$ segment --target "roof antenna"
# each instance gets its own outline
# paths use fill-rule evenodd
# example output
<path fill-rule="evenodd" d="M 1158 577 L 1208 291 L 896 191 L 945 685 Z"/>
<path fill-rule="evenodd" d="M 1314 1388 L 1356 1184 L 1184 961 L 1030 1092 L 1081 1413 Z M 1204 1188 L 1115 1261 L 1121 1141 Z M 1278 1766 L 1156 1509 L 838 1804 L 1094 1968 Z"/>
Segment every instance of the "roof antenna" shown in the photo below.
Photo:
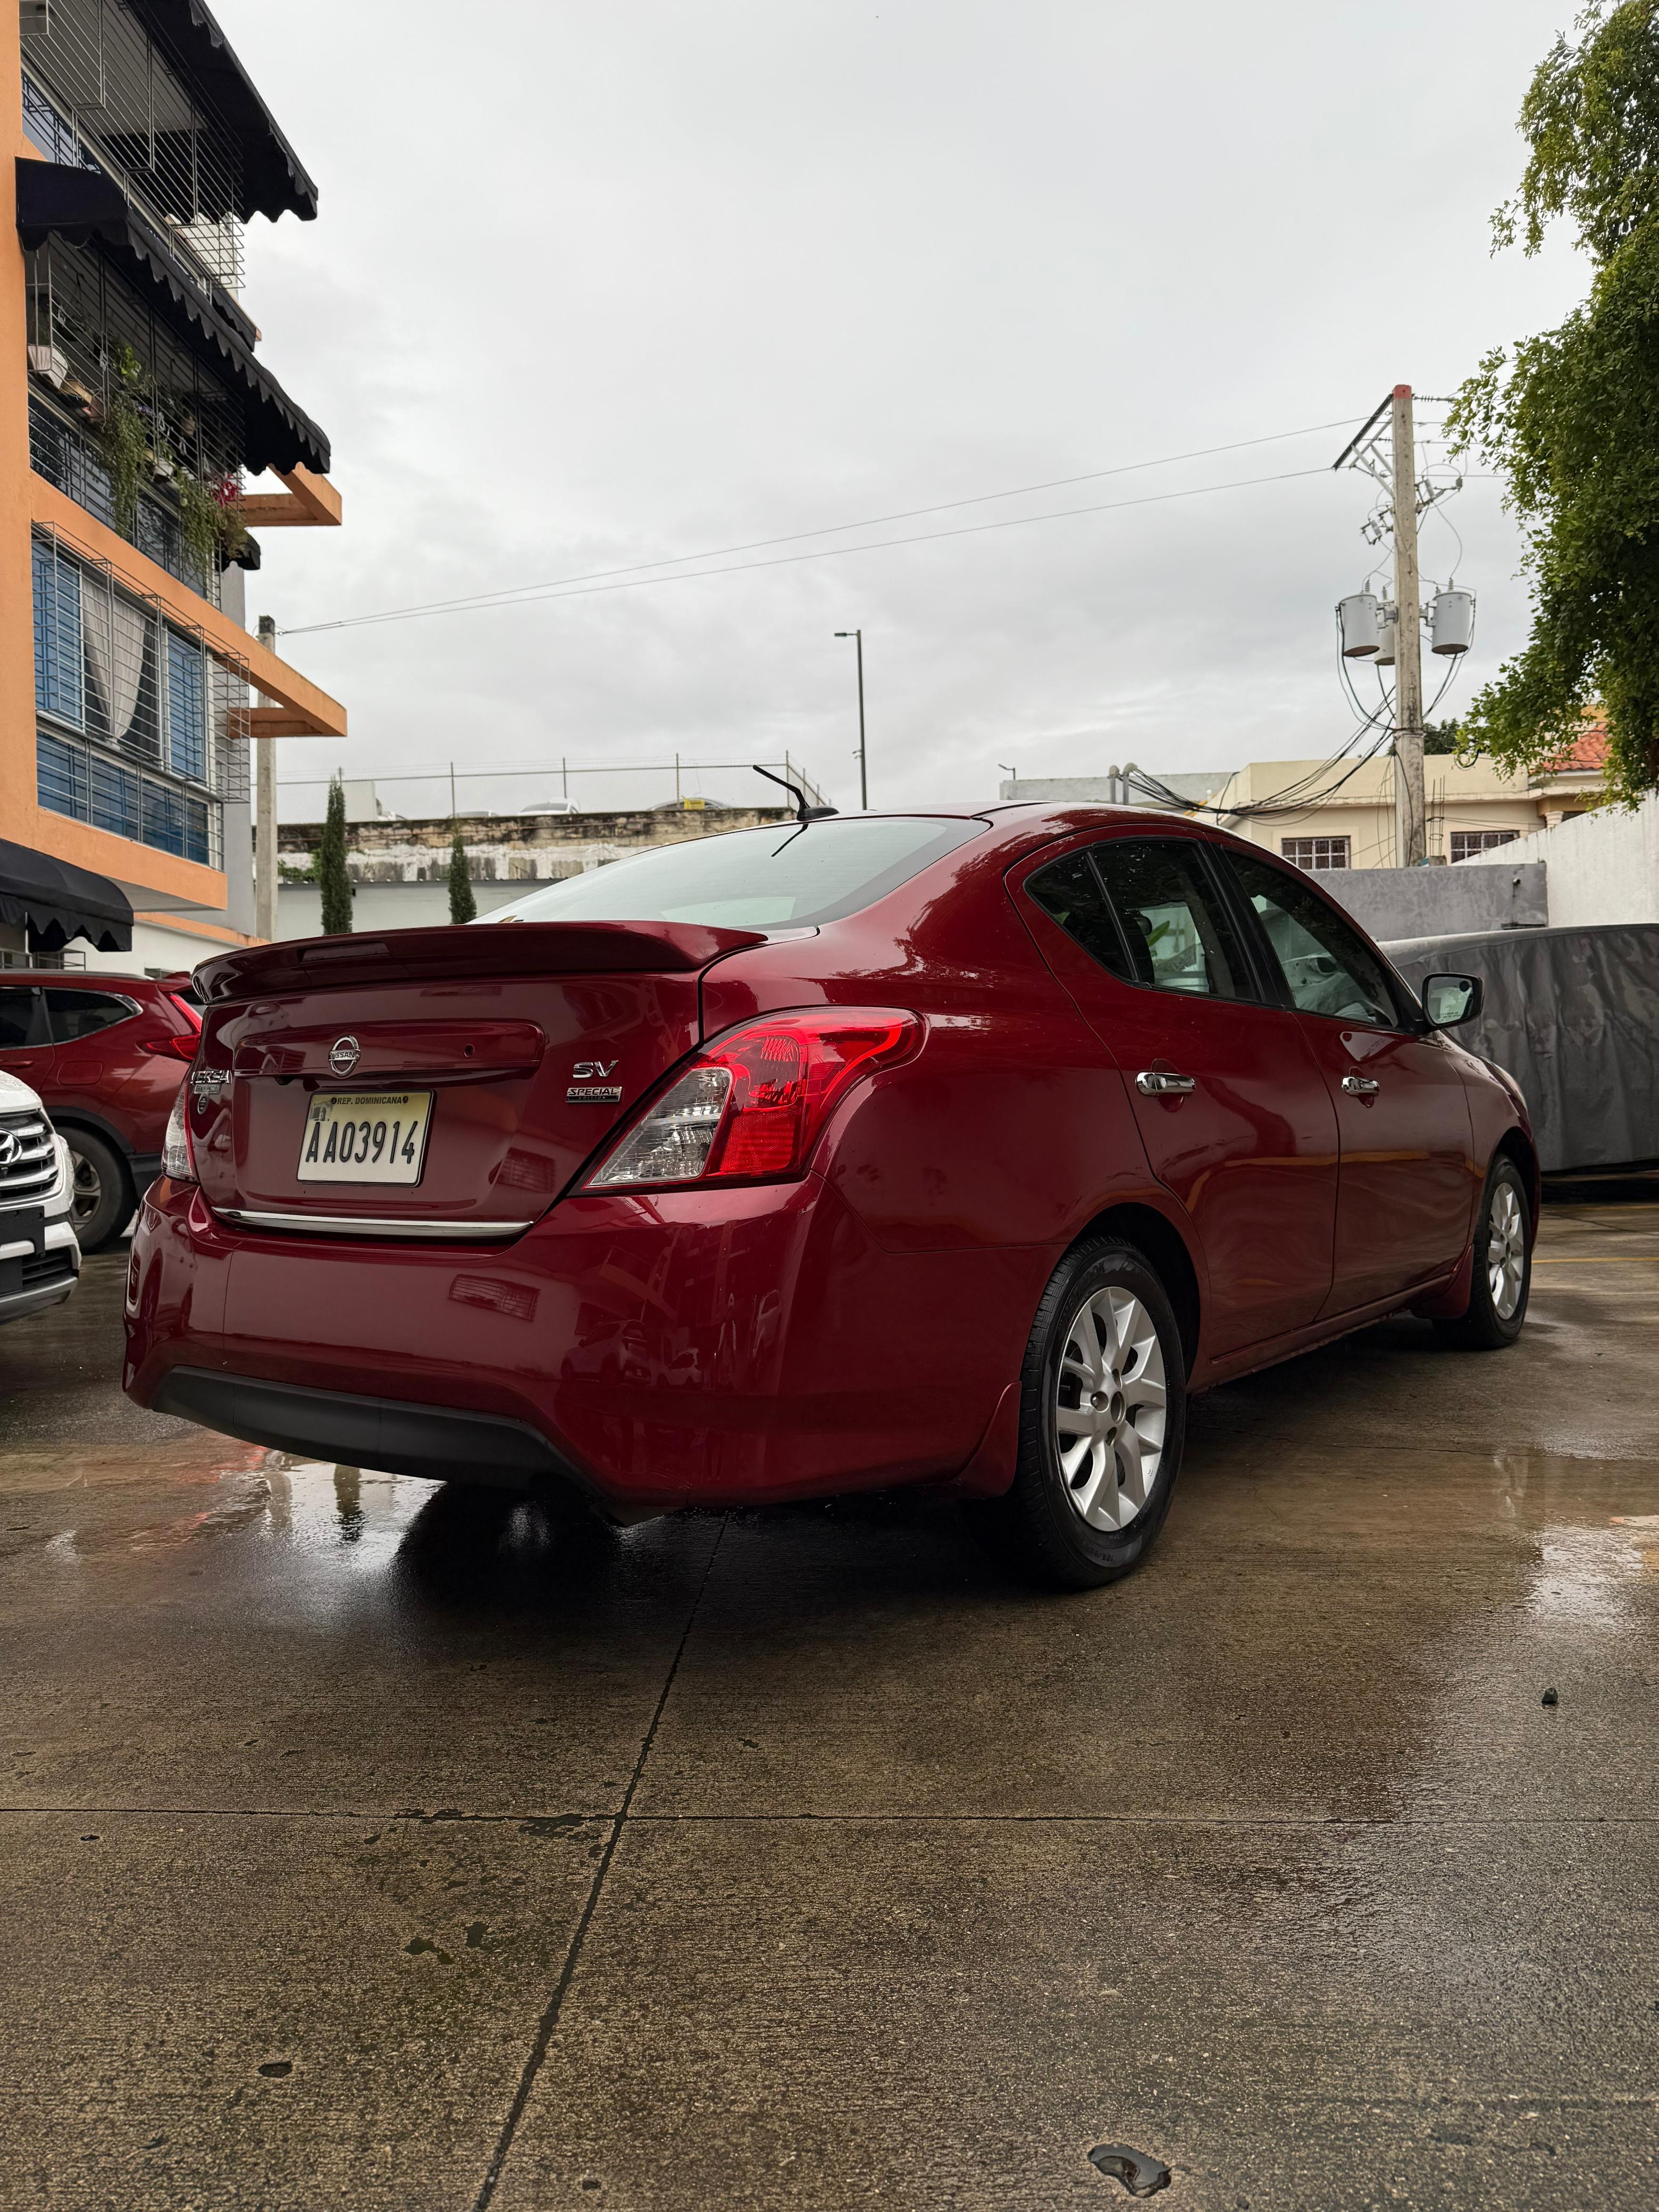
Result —
<path fill-rule="evenodd" d="M 797 818 L 802 823 L 837 815 L 839 810 L 830 806 L 809 806 L 804 792 L 799 785 L 776 775 L 759 764 L 753 764 L 757 772 L 790 792 L 796 801 Z"/>

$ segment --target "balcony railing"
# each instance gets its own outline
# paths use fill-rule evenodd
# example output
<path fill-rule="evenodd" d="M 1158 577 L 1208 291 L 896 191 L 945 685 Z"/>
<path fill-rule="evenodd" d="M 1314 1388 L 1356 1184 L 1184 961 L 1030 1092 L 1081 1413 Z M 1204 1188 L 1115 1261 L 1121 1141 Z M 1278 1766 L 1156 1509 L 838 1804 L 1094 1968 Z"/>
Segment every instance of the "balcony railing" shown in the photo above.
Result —
<path fill-rule="evenodd" d="M 216 558 L 203 558 L 185 539 L 179 515 L 177 494 L 160 481 L 137 495 L 131 523 L 125 527 L 118 512 L 110 473 L 92 440 L 31 392 L 29 414 L 31 465 L 36 472 L 184 584 L 216 606 L 221 604 L 221 574 Z"/>
<path fill-rule="evenodd" d="M 234 295 L 242 282 L 241 157 L 235 141 L 196 104 L 125 0 L 51 0 L 50 7 L 22 10 L 24 129 L 47 159 L 98 168 L 112 177 L 165 234 L 187 274 L 216 283 Z"/>
<path fill-rule="evenodd" d="M 53 237 L 26 257 L 31 459 L 35 471 L 182 580 L 218 604 L 218 575 L 227 558 L 252 565 L 258 556 L 235 520 L 247 430 L 245 400 L 189 351 L 119 272 L 93 251 Z"/>

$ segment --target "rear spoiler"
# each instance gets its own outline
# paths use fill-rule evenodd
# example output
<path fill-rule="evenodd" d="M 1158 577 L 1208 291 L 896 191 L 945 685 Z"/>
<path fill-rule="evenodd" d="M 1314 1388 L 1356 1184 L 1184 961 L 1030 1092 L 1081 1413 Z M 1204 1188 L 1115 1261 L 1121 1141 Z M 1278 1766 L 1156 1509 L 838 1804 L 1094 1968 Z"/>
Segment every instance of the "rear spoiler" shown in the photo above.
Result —
<path fill-rule="evenodd" d="M 213 1006 L 271 994 L 378 982 L 489 976 L 695 971 L 722 956 L 767 942 L 764 932 L 646 921 L 446 926 L 290 940 L 242 950 L 204 962 L 194 972 L 194 987 L 204 1005 Z"/>

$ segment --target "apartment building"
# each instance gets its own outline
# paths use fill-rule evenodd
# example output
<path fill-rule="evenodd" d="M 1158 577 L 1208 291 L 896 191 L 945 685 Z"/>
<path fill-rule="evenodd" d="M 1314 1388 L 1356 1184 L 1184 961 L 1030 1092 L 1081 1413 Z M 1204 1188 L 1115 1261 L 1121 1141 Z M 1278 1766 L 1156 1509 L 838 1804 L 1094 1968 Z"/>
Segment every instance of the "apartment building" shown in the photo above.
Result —
<path fill-rule="evenodd" d="M 189 966 L 219 947 L 250 941 L 254 928 L 249 757 L 253 738 L 345 733 L 344 709 L 248 634 L 245 597 L 264 528 L 338 524 L 328 439 L 259 357 L 260 333 L 242 300 L 245 228 L 255 218 L 315 217 L 317 190 L 202 0 L 23 0 L 0 16 L 0 149 L 15 155 L 15 227 L 0 226 L 0 955 L 58 954 L 129 972 Z"/>

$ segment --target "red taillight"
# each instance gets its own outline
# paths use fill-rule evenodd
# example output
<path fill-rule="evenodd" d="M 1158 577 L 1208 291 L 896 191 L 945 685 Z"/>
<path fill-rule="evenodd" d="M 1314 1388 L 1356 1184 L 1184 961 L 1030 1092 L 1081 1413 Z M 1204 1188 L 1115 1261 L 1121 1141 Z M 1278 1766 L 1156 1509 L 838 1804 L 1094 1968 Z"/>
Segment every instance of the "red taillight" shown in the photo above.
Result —
<path fill-rule="evenodd" d="M 189 1127 L 188 1108 L 189 1084 L 182 1082 L 174 1099 L 164 1136 L 161 1160 L 162 1173 L 175 1182 L 195 1182 L 198 1179 L 193 1159 L 193 1139 Z"/>
<path fill-rule="evenodd" d="M 189 1063 L 195 1059 L 199 1043 L 198 1036 L 193 1032 L 188 1035 L 179 1035 L 141 1042 L 140 1050 L 153 1055 L 171 1056 Z"/>
<path fill-rule="evenodd" d="M 585 1188 L 599 1188 L 785 1179 L 804 1174 L 815 1142 L 836 1103 L 861 1078 L 908 1057 L 919 1042 L 922 1028 L 915 1015 L 902 1011 L 823 1008 L 776 1016 L 751 1023 L 704 1048 L 680 1076 L 645 1108 L 586 1182 Z"/>

